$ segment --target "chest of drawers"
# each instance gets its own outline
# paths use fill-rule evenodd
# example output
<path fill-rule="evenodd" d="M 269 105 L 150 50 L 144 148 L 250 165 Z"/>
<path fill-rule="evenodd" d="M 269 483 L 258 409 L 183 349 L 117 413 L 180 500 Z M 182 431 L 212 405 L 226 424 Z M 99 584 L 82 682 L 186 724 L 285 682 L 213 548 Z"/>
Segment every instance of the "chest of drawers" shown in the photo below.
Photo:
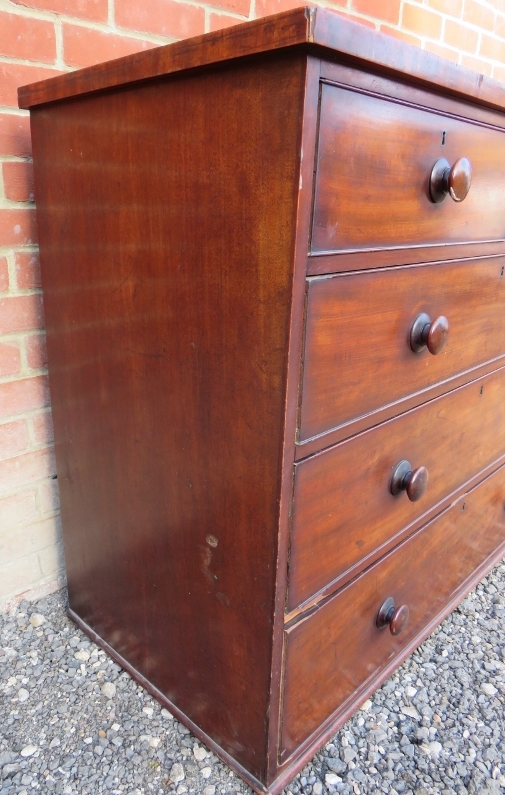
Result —
<path fill-rule="evenodd" d="M 20 107 L 30 107 L 50 377 L 71 617 L 260 793 L 278 793 L 333 732 L 423 639 L 505 552 L 505 90 L 498 84 L 320 9 L 296 10 L 21 88 Z"/>

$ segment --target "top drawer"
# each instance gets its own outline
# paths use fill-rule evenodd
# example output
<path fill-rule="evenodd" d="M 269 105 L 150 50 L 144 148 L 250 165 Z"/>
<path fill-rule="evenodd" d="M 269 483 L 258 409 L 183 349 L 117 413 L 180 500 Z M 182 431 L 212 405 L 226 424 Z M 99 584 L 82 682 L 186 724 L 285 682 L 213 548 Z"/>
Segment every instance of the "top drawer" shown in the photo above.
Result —
<path fill-rule="evenodd" d="M 474 122 L 461 120 L 323 83 L 311 250 L 313 253 L 454 243 L 503 239 L 505 234 L 505 132 Z M 429 180 L 433 165 L 439 158 L 445 158 L 451 166 L 460 158 L 468 158 L 472 169 L 472 181 L 468 196 L 458 204 L 448 196 L 438 204 L 430 200 Z"/>

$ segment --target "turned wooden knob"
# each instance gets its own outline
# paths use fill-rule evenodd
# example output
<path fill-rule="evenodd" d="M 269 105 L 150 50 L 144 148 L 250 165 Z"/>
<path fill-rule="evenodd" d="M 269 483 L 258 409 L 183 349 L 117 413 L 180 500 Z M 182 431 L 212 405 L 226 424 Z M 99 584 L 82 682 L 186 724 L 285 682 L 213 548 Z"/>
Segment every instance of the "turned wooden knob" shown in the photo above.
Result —
<path fill-rule="evenodd" d="M 410 344 L 411 348 L 415 353 L 423 350 L 426 346 L 432 355 L 437 355 L 443 351 L 447 342 L 449 330 L 449 324 L 446 316 L 439 316 L 432 322 L 427 314 L 422 313 L 415 320 L 410 333 Z"/>
<path fill-rule="evenodd" d="M 419 500 L 424 494 L 426 490 L 428 482 L 428 470 L 423 466 L 416 468 L 418 469 L 412 470 L 410 463 L 403 459 L 396 467 L 393 473 L 390 484 L 390 491 L 393 496 L 397 496 L 403 491 L 405 491 L 410 501 L 415 502 Z"/>
<path fill-rule="evenodd" d="M 449 194 L 455 202 L 460 202 L 465 199 L 469 191 L 471 185 L 472 171 L 470 161 L 466 158 L 460 158 L 451 167 L 449 163 L 445 158 L 440 158 L 434 165 L 430 177 L 430 198 L 435 203 L 439 203 Z"/>
<path fill-rule="evenodd" d="M 377 615 L 376 622 L 376 626 L 380 629 L 389 625 L 391 634 L 395 636 L 399 634 L 407 623 L 409 616 L 409 609 L 407 605 L 400 605 L 397 609 L 393 598 L 389 597 L 381 606 Z"/>

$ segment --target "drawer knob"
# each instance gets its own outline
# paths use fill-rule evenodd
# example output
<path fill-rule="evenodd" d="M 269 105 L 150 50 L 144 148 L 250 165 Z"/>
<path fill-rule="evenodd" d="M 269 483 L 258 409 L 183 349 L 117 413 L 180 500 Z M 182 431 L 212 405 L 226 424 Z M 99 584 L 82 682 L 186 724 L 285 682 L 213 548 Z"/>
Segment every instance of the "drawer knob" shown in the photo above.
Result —
<path fill-rule="evenodd" d="M 449 324 L 447 318 L 443 315 L 438 317 L 432 322 L 427 314 L 421 313 L 415 320 L 412 326 L 410 334 L 410 344 L 411 348 L 414 352 L 418 352 L 427 347 L 429 352 L 433 355 L 437 355 L 443 351 L 447 342 L 449 330 Z"/>
<path fill-rule="evenodd" d="M 393 496 L 397 496 L 405 490 L 410 501 L 416 502 L 425 494 L 428 482 L 428 470 L 423 466 L 416 468 L 418 469 L 412 470 L 410 463 L 403 459 L 396 467 L 393 473 L 390 484 L 390 491 Z"/>
<path fill-rule="evenodd" d="M 399 634 L 407 623 L 409 616 L 409 609 L 407 605 L 400 605 L 397 609 L 393 598 L 389 597 L 382 605 L 378 613 L 376 620 L 376 626 L 380 629 L 389 625 L 391 634 L 395 636 Z"/>
<path fill-rule="evenodd" d="M 471 185 L 472 171 L 470 161 L 466 158 L 460 158 L 451 167 L 449 163 L 445 158 L 440 158 L 434 165 L 430 177 L 430 183 L 429 187 L 431 200 L 435 203 L 439 203 L 449 194 L 455 202 L 460 202 L 465 199 L 469 191 Z"/>

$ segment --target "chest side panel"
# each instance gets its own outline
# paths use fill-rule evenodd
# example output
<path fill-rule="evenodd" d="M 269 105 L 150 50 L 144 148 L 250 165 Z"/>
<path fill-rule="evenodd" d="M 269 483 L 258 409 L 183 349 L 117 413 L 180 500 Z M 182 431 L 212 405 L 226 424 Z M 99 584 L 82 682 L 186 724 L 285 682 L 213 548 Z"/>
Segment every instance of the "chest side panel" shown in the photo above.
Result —
<path fill-rule="evenodd" d="M 277 530 L 292 269 L 293 234 L 298 186 L 298 144 L 305 65 L 303 57 L 294 56 L 147 84 L 35 110 L 32 118 L 49 364 L 71 609 L 231 755 L 258 778 L 263 776 L 271 653 Z"/>

